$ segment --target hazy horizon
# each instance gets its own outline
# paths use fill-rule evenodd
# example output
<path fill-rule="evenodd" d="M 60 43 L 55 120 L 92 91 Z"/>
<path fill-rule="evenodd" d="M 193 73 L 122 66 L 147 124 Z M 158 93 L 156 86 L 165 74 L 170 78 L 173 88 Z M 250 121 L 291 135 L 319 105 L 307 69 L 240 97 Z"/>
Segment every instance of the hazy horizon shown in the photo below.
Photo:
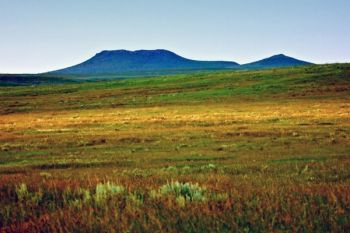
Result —
<path fill-rule="evenodd" d="M 328 1 L 324 0 L 311 0 L 307 2 L 299 0 L 286 2 L 248 0 L 230 1 L 226 0 L 212 1 L 169 1 L 152 0 L 148 1 L 98 1 L 94 0 L 78 1 L 59 1 L 29 0 L 25 2 L 18 0 L 0 0 L 0 73 L 38 73 L 67 67 L 83 62 L 102 50 L 115 50 L 164 49 L 172 51 L 184 57 L 199 60 L 222 60 L 233 61 L 243 64 L 282 53 L 302 60 L 318 63 L 350 62 L 350 30 L 347 24 L 350 20 L 350 2 L 343 0 Z"/>

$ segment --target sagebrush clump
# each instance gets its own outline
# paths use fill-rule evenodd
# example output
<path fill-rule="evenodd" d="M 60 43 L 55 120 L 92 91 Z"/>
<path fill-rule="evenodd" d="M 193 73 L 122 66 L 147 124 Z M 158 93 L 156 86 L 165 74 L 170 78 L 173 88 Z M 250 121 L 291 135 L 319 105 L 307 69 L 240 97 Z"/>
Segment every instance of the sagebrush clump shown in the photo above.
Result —
<path fill-rule="evenodd" d="M 16 190 L 17 197 L 19 201 L 23 201 L 27 199 L 29 196 L 29 192 L 26 184 L 22 183 L 16 187 L 15 192 Z"/>
<path fill-rule="evenodd" d="M 97 184 L 96 187 L 95 192 L 94 199 L 96 203 L 100 203 L 105 200 L 109 197 L 114 195 L 117 194 L 124 192 L 124 190 L 125 190 L 123 186 L 114 184 L 115 183 L 108 182 L 104 184 L 102 183 Z"/>
<path fill-rule="evenodd" d="M 204 197 L 205 189 L 201 187 L 196 183 L 197 184 L 187 183 L 181 183 L 177 181 L 176 182 L 172 182 L 168 183 L 165 185 L 161 186 L 160 191 L 161 194 L 171 194 L 178 198 L 178 197 L 182 197 L 186 200 L 193 201 L 201 201 L 205 200 L 205 195 Z"/>

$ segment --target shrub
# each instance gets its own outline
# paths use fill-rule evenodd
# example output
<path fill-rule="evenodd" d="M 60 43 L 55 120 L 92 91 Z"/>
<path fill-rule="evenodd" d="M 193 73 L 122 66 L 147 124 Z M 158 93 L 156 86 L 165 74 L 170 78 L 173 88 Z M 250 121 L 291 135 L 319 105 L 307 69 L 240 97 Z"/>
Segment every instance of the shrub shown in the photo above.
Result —
<path fill-rule="evenodd" d="M 27 187 L 27 185 L 23 183 L 18 186 L 17 186 L 15 190 L 17 195 L 18 200 L 21 201 L 25 200 L 29 197 L 29 193 Z"/>
<path fill-rule="evenodd" d="M 81 189 L 80 192 L 82 193 L 83 197 L 83 202 L 87 203 L 88 202 L 92 199 L 91 198 L 90 191 L 88 190 Z"/>
<path fill-rule="evenodd" d="M 197 184 L 187 183 L 181 183 L 177 181 L 176 182 L 172 182 L 162 186 L 160 189 L 161 194 L 172 194 L 176 196 L 174 197 L 182 197 L 186 200 L 193 201 L 202 201 L 205 199 L 204 195 L 205 189 L 201 187 L 196 183 Z"/>
<path fill-rule="evenodd" d="M 116 194 L 121 193 L 124 191 L 124 187 L 120 185 L 116 185 L 112 183 L 108 182 L 104 184 L 102 183 L 97 184 L 95 192 L 94 199 L 97 203 L 99 203 L 111 196 L 115 195 Z"/>

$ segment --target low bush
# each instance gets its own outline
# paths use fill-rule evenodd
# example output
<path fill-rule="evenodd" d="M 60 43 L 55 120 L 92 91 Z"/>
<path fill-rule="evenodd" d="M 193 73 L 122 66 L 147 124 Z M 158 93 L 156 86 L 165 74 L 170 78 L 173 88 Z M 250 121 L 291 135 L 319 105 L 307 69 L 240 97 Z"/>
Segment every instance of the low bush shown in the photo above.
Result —
<path fill-rule="evenodd" d="M 171 194 L 175 196 L 177 198 L 182 197 L 186 200 L 193 201 L 201 201 L 205 200 L 205 195 L 204 197 L 205 189 L 201 187 L 196 183 L 197 184 L 187 183 L 181 183 L 177 181 L 175 182 L 168 183 L 165 185 L 161 186 L 160 191 L 161 194 Z"/>
<path fill-rule="evenodd" d="M 94 199 L 96 203 L 100 203 L 107 199 L 108 197 L 124 192 L 124 187 L 120 185 L 116 185 L 110 182 L 108 182 L 104 184 L 102 183 L 97 184 L 95 191 Z"/>

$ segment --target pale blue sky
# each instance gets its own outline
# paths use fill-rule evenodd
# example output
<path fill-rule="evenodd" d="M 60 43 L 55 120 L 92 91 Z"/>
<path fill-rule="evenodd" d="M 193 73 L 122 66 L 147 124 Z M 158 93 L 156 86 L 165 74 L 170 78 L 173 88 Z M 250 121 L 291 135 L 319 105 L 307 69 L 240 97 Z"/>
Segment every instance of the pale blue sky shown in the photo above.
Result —
<path fill-rule="evenodd" d="M 82 62 L 101 50 L 124 49 L 168 49 L 188 58 L 206 60 L 231 60 L 241 63 L 252 61 L 275 54 L 281 53 L 317 63 L 350 62 L 350 0 L 344 0 L 112 0 L 0 0 L 0 73 L 19 73 L 42 72 L 61 68 Z"/>

